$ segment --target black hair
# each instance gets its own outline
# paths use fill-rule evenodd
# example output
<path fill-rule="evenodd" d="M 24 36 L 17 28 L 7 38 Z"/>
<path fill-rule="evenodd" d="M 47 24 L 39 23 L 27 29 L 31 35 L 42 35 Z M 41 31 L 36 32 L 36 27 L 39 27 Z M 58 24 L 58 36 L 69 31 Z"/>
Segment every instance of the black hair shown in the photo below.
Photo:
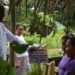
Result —
<path fill-rule="evenodd" d="M 4 6 L 1 4 L 0 5 L 0 21 L 2 21 L 4 16 L 5 10 Z"/>
<path fill-rule="evenodd" d="M 63 35 L 65 36 L 62 36 L 61 40 L 63 40 L 67 41 L 69 37 L 68 35 Z"/>
<path fill-rule="evenodd" d="M 69 38 L 71 45 L 75 46 L 75 37 L 74 36 Z"/>
<path fill-rule="evenodd" d="M 70 38 L 74 36 L 73 34 L 68 34 L 70 35 L 66 35 L 62 36 L 62 40 L 65 40 L 66 41 Z"/>
<path fill-rule="evenodd" d="M 20 26 L 24 27 L 21 23 L 17 23 L 15 29 L 16 27 L 16 29 Z"/>
<path fill-rule="evenodd" d="M 71 33 L 68 34 L 69 37 L 73 37 L 74 35 Z"/>

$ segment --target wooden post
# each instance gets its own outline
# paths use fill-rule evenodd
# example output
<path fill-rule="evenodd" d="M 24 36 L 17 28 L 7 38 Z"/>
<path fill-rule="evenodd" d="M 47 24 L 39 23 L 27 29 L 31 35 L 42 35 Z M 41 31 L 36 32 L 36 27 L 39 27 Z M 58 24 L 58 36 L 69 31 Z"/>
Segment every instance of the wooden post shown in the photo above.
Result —
<path fill-rule="evenodd" d="M 11 29 L 13 33 L 14 35 L 15 33 L 15 5 L 14 4 L 15 0 L 10 0 L 10 10 L 11 22 Z M 10 61 L 12 65 L 13 67 L 14 65 L 14 49 L 13 51 L 11 47 L 10 56 Z"/>
<path fill-rule="evenodd" d="M 45 75 L 55 75 L 55 61 L 51 61 L 50 63 L 46 63 L 46 68 Z"/>

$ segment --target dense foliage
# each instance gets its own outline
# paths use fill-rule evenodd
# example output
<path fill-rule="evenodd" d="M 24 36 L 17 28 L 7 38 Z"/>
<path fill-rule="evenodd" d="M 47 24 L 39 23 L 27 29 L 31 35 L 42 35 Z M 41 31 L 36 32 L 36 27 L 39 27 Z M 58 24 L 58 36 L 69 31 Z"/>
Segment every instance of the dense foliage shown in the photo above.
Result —
<path fill-rule="evenodd" d="M 0 75 L 16 75 L 16 70 L 13 68 L 15 67 L 13 67 L 6 61 L 2 60 L 2 58 L 0 58 Z"/>
<path fill-rule="evenodd" d="M 18 12 L 16 12 L 17 21 L 19 21 L 23 23 L 24 23 L 24 25 L 28 27 L 30 31 L 31 34 L 34 34 L 36 32 L 39 34 L 43 35 L 41 36 L 46 36 L 52 32 L 54 30 L 55 32 L 56 28 L 55 22 L 57 21 L 61 23 L 63 23 L 66 28 L 66 32 L 68 32 L 66 33 L 74 31 L 74 26 L 75 22 L 74 24 L 75 18 L 74 19 L 75 5 L 75 1 L 73 0 L 67 0 L 69 1 L 65 0 L 43 0 L 45 1 L 39 0 L 41 1 L 37 0 L 29 0 L 26 2 L 25 0 L 21 0 L 23 1 L 18 5 L 16 9 Z M 26 3 L 27 5 L 27 6 L 25 5 Z"/>
<path fill-rule="evenodd" d="M 25 34 L 25 38 L 28 43 L 39 44 L 43 45 L 42 46 L 47 44 L 48 49 L 56 48 L 60 48 L 61 46 L 61 37 L 65 34 L 64 31 L 65 27 L 61 25 L 59 24 L 61 23 L 56 23 L 60 25 L 60 27 L 57 27 L 57 29 L 55 33 L 55 34 L 54 36 L 54 31 L 53 31 L 46 37 L 41 37 L 40 34 L 36 34 L 36 32 L 34 35 L 26 36 Z"/>

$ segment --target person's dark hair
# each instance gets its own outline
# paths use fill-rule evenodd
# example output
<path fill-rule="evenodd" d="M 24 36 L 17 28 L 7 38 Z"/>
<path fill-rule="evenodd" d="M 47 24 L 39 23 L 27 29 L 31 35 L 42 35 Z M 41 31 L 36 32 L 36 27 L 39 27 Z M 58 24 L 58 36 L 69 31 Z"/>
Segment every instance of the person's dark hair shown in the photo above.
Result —
<path fill-rule="evenodd" d="M 74 36 L 73 34 L 71 34 L 67 35 L 62 36 L 62 38 L 61 39 L 66 41 L 70 38 Z"/>
<path fill-rule="evenodd" d="M 73 36 L 69 35 L 64 35 L 64 37 L 63 35 L 61 39 L 62 41 L 62 49 L 64 52 L 65 55 L 66 53 L 66 44 L 67 40 L 68 40 Z"/>
<path fill-rule="evenodd" d="M 69 38 L 71 45 L 75 46 L 75 37 L 74 36 Z"/>
<path fill-rule="evenodd" d="M 17 23 L 15 29 L 16 27 L 16 29 L 20 26 L 24 27 L 21 23 Z"/>
<path fill-rule="evenodd" d="M 4 6 L 1 4 L 0 5 L 0 21 L 2 21 L 4 16 L 5 10 Z"/>
<path fill-rule="evenodd" d="M 68 34 L 69 37 L 73 37 L 74 35 L 71 33 Z"/>
<path fill-rule="evenodd" d="M 63 40 L 67 41 L 69 37 L 68 35 L 63 35 L 65 36 L 62 36 L 61 40 Z"/>

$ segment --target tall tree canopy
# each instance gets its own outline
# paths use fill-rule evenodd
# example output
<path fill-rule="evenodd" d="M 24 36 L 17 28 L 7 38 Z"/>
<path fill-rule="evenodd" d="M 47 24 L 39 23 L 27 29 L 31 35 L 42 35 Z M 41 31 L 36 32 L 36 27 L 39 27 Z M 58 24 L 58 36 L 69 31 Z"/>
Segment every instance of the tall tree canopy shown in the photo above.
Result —
<path fill-rule="evenodd" d="M 19 21 L 25 23 L 26 26 L 28 26 L 31 34 L 36 33 L 34 32 L 40 33 L 44 36 L 45 36 L 47 35 L 44 35 L 49 33 L 53 30 L 55 30 L 56 26 L 55 27 L 55 22 L 57 21 L 64 24 L 65 27 L 66 25 L 67 30 L 72 30 L 70 29 L 74 30 L 75 20 L 75 13 L 74 15 L 75 11 L 75 0 L 15 0 L 16 14 L 16 21 Z M 8 0 L 0 0 L 1 1 L 10 1 Z M 46 31 L 45 32 L 45 34 L 42 32 Z"/>

